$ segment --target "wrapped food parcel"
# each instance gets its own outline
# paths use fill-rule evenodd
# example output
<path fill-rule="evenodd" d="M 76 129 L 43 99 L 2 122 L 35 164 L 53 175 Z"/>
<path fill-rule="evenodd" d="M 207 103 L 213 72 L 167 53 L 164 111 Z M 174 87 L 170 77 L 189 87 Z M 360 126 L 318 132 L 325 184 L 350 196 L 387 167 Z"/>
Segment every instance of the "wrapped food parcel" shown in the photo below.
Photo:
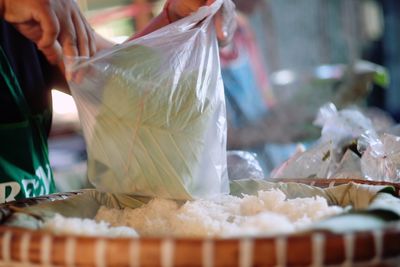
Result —
<path fill-rule="evenodd" d="M 217 0 L 212 5 L 203 7 L 189 16 L 145 36 L 115 47 L 96 56 L 92 59 L 74 63 L 70 68 L 73 77 L 70 83 L 73 96 L 77 104 L 88 150 L 88 178 L 98 190 L 115 193 L 123 193 L 162 198 L 179 199 L 208 198 L 229 191 L 226 161 L 226 120 L 224 95 L 220 69 L 218 44 L 213 17 L 222 6 L 227 19 L 234 16 L 234 7 L 230 0 Z"/>

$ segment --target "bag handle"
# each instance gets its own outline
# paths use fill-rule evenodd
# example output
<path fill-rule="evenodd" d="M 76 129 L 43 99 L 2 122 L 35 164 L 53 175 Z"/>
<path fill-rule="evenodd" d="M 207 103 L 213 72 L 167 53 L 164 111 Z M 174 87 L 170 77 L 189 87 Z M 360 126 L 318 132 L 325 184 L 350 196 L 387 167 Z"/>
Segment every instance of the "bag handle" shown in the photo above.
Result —
<path fill-rule="evenodd" d="M 184 32 L 194 28 L 200 24 L 204 25 L 208 25 L 209 20 L 211 20 L 217 13 L 221 8 L 224 14 L 223 27 L 228 28 L 234 24 L 235 18 L 235 6 L 231 0 L 216 0 L 209 5 L 202 6 L 195 12 L 188 16 L 176 21 L 157 30 L 149 34 L 150 35 L 159 33 L 162 34 L 162 32 L 167 31 L 175 30 L 176 31 Z M 232 27 L 235 28 L 235 26 Z"/>
<path fill-rule="evenodd" d="M 232 35 L 236 28 L 235 4 L 230 0 L 215 0 L 212 4 L 200 7 L 197 11 L 188 16 L 183 18 L 141 37 L 121 44 L 116 48 L 110 49 L 99 53 L 90 59 L 86 58 L 66 58 L 65 62 L 64 62 L 68 72 L 73 72 L 77 69 L 81 68 L 95 62 L 99 59 L 107 56 L 119 50 L 132 45 L 133 44 L 140 44 L 142 41 L 158 37 L 164 38 L 164 36 L 168 36 L 171 32 L 185 32 L 197 27 L 205 27 L 210 25 L 212 19 L 222 7 L 223 13 L 223 29 L 229 36 Z"/>
<path fill-rule="evenodd" d="M 172 23 L 162 28 L 163 29 L 169 28 L 173 28 L 178 30 L 181 31 L 185 31 L 191 29 L 196 25 L 203 21 L 204 20 L 211 19 L 218 11 L 222 6 L 225 1 L 223 0 L 215 0 L 214 3 L 200 7 L 197 11 L 192 13 L 192 14 Z"/>

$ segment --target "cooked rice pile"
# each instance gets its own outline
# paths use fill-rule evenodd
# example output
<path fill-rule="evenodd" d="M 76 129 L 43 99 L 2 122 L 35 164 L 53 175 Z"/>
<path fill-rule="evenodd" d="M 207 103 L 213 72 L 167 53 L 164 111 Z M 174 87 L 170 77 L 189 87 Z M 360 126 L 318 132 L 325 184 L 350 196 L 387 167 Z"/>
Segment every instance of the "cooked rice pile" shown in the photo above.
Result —
<path fill-rule="evenodd" d="M 213 236 L 224 237 L 247 236 L 264 236 L 276 234 L 289 233 L 307 228 L 314 222 L 342 212 L 343 208 L 335 206 L 328 206 L 326 199 L 320 197 L 288 199 L 282 191 L 277 190 L 259 191 L 257 196 L 246 195 L 242 198 L 231 196 L 222 196 L 217 199 L 189 201 L 181 206 L 174 201 L 162 199 L 154 199 L 146 205 L 136 209 L 109 209 L 105 207 L 100 208 L 95 219 L 99 221 L 107 221 L 113 226 L 127 226 L 136 230 L 140 236 L 155 236 L 200 237 Z"/>
<path fill-rule="evenodd" d="M 307 198 L 287 199 L 284 193 L 278 189 L 268 191 L 259 191 L 257 196 L 245 195 L 241 198 L 227 195 L 208 200 L 188 201 L 181 206 L 175 201 L 157 198 L 152 200 L 147 204 L 135 209 L 126 208 L 122 210 L 118 209 L 110 209 L 103 206 L 99 210 L 94 220 L 74 218 L 66 218 L 58 215 L 43 224 L 43 228 L 59 234 L 70 234 L 96 236 L 111 236 L 116 237 L 120 236 L 133 237 L 137 236 L 162 237 L 168 236 L 183 237 L 205 237 L 209 236 L 224 237 L 253 236 L 264 236 L 290 233 L 310 227 L 312 223 L 333 215 L 343 212 L 343 208 L 336 206 L 328 206 L 326 199 L 318 196 Z"/>
<path fill-rule="evenodd" d="M 66 218 L 58 214 L 56 214 L 53 218 L 47 221 L 43 224 L 42 229 L 49 230 L 57 234 L 75 235 L 92 236 L 120 237 L 137 237 L 138 235 L 135 230 L 129 227 L 112 227 L 107 223 L 103 221 L 99 222 L 90 219 L 70 218 Z"/>

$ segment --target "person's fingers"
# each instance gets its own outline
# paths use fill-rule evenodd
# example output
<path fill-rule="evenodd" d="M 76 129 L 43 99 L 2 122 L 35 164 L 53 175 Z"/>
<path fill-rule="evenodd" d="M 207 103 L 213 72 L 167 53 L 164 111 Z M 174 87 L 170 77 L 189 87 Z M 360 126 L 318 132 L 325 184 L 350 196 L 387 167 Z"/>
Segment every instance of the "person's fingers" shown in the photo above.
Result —
<path fill-rule="evenodd" d="M 64 56 L 75 57 L 79 56 L 78 45 L 78 40 L 74 24 L 72 20 L 72 15 L 67 15 L 61 24 L 61 31 L 58 39 L 62 47 L 63 52 Z"/>
<path fill-rule="evenodd" d="M 62 63 L 62 48 L 58 41 L 54 41 L 53 45 L 42 48 L 40 50 L 44 55 L 48 61 L 52 64 L 56 65 Z"/>
<path fill-rule="evenodd" d="M 214 22 L 216 31 L 217 37 L 218 40 L 220 45 L 224 46 L 227 42 L 228 36 L 227 30 L 225 28 L 224 24 L 223 11 L 223 7 L 221 7 L 219 11 L 216 14 L 214 18 Z M 207 0 L 207 3 L 205 4 L 210 5 L 212 4 L 216 1 L 214 0 Z"/>
<path fill-rule="evenodd" d="M 57 65 L 61 73 L 62 74 L 66 77 L 67 77 L 66 74 L 67 76 L 66 66 L 64 61 L 59 61 Z"/>
<path fill-rule="evenodd" d="M 62 51 L 61 47 L 57 41 L 57 37 L 56 33 L 59 27 L 58 20 L 54 20 L 54 24 L 49 27 L 41 25 L 46 25 L 45 19 L 43 15 L 39 15 L 35 14 L 35 16 L 39 18 L 38 23 L 32 22 L 18 23 L 13 26 L 26 37 L 37 44 L 38 48 L 44 55 L 48 61 L 52 64 L 56 64 L 62 60 Z"/>
<path fill-rule="evenodd" d="M 223 16 L 222 11 L 222 9 L 220 9 L 217 13 L 214 18 L 214 22 L 217 36 L 218 42 L 219 40 L 220 44 L 224 44 L 227 40 L 228 36 L 228 34 L 224 26 Z"/>
<path fill-rule="evenodd" d="M 60 30 L 60 25 L 57 17 L 55 13 L 49 8 L 47 8 L 34 13 L 32 18 L 38 22 L 42 30 L 42 35 L 40 39 L 37 44 L 40 50 L 41 49 L 45 49 L 54 45 Z"/>
<path fill-rule="evenodd" d="M 96 53 L 97 49 L 96 43 L 95 32 L 91 27 L 87 21 L 85 24 L 85 26 L 88 38 L 88 44 L 90 51 L 90 52 L 89 56 L 93 56 Z"/>
<path fill-rule="evenodd" d="M 235 13 L 235 7 L 232 1 L 228 3 L 224 3 L 217 13 L 214 18 L 215 25 L 218 41 L 220 46 L 224 46 L 231 42 L 237 27 L 237 17 Z"/>
<path fill-rule="evenodd" d="M 75 84 L 80 84 L 84 81 L 85 77 L 93 77 L 96 75 L 96 71 L 92 68 L 93 67 L 89 64 L 84 67 L 81 67 L 79 70 L 74 72 L 72 78 Z"/>
<path fill-rule="evenodd" d="M 28 22 L 30 23 L 16 23 L 12 25 L 18 30 L 16 31 L 18 31 L 27 38 L 32 41 L 36 44 L 38 44 L 38 43 L 42 37 L 43 32 L 39 24 L 37 24 L 33 22 Z"/>
<path fill-rule="evenodd" d="M 82 17 L 78 10 L 74 10 L 72 13 L 72 19 L 74 26 L 76 38 L 76 42 L 78 49 L 78 55 L 82 57 L 89 57 L 91 52 L 90 49 L 90 36 L 88 36 L 88 33 Z"/>

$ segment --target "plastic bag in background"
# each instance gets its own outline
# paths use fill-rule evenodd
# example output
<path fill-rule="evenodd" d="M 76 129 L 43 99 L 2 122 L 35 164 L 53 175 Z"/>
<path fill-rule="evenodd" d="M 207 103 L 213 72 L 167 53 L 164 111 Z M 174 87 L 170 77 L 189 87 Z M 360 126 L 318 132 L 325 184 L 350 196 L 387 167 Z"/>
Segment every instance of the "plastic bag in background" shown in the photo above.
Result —
<path fill-rule="evenodd" d="M 336 166 L 335 171 L 329 178 L 343 179 L 347 178 L 356 179 L 364 179 L 361 169 L 360 156 L 356 153 L 350 149 L 347 149 L 340 161 Z"/>
<path fill-rule="evenodd" d="M 316 119 L 314 122 L 314 124 L 322 128 L 321 133 L 321 137 L 319 142 L 332 142 L 335 147 L 339 147 L 342 143 L 347 141 L 356 139 L 361 136 L 364 132 L 368 130 L 372 131 L 374 128 L 371 120 L 364 115 L 358 110 L 349 108 L 338 111 L 336 107 L 333 103 L 327 103 L 321 107 L 319 111 Z"/>
<path fill-rule="evenodd" d="M 338 111 L 333 103 L 328 103 L 321 107 L 314 124 L 322 127 L 321 137 L 315 145 L 307 151 L 297 153 L 282 165 L 274 170 L 270 177 L 275 178 L 306 178 L 310 177 L 327 178 L 342 178 L 345 176 L 352 178 L 359 178 L 362 176 L 360 162 L 356 160 L 357 154 L 349 152 L 351 147 L 356 151 L 356 141 L 364 132 L 369 131 L 371 136 L 377 136 L 374 129 L 371 121 L 359 111 L 355 109 L 346 109 Z"/>
<path fill-rule="evenodd" d="M 225 105 L 220 68 L 218 45 L 213 21 L 213 17 L 224 4 L 224 16 L 234 16 L 234 5 L 228 0 L 217 0 L 212 5 L 203 7 L 191 15 L 154 32 L 133 41 L 122 44 L 102 53 L 87 61 L 78 63 L 70 68 L 74 79 L 69 83 L 77 105 L 88 149 L 88 177 L 98 190 L 103 191 L 175 199 L 185 199 L 210 197 L 229 191 L 226 160 L 226 128 Z"/>
<path fill-rule="evenodd" d="M 330 178 L 334 178 L 337 171 L 345 164 L 342 160 L 347 148 L 353 144 L 356 144 L 356 141 L 364 132 L 369 131 L 371 135 L 377 135 L 371 120 L 364 115 L 363 113 L 356 109 L 350 108 L 338 111 L 333 103 L 328 103 L 320 108 L 316 120 L 314 121 L 315 125 L 322 127 L 321 136 L 320 140 L 318 142 L 322 143 L 331 142 L 332 144 L 330 155 L 330 163 L 325 177 Z M 359 170 L 359 166 L 353 166 L 353 170 Z M 359 175 L 359 173 L 355 173 L 355 175 Z"/>
<path fill-rule="evenodd" d="M 229 180 L 252 179 L 265 179 L 264 174 L 262 169 L 257 159 L 257 154 L 245 151 L 228 151 L 227 156 L 228 174 Z"/>
<path fill-rule="evenodd" d="M 363 174 L 366 179 L 394 182 L 400 182 L 400 137 L 388 134 L 384 134 L 379 138 L 375 135 L 367 132 L 359 139 L 359 145 L 360 149 L 366 147 L 361 159 L 361 167 Z"/>
<path fill-rule="evenodd" d="M 332 144 L 330 143 L 322 143 L 314 146 L 307 150 L 299 146 L 293 156 L 292 156 L 286 161 L 281 165 L 273 170 L 270 175 L 270 178 L 276 179 L 285 178 L 317 178 L 326 177 L 326 173 L 329 166 L 330 152 Z"/>

